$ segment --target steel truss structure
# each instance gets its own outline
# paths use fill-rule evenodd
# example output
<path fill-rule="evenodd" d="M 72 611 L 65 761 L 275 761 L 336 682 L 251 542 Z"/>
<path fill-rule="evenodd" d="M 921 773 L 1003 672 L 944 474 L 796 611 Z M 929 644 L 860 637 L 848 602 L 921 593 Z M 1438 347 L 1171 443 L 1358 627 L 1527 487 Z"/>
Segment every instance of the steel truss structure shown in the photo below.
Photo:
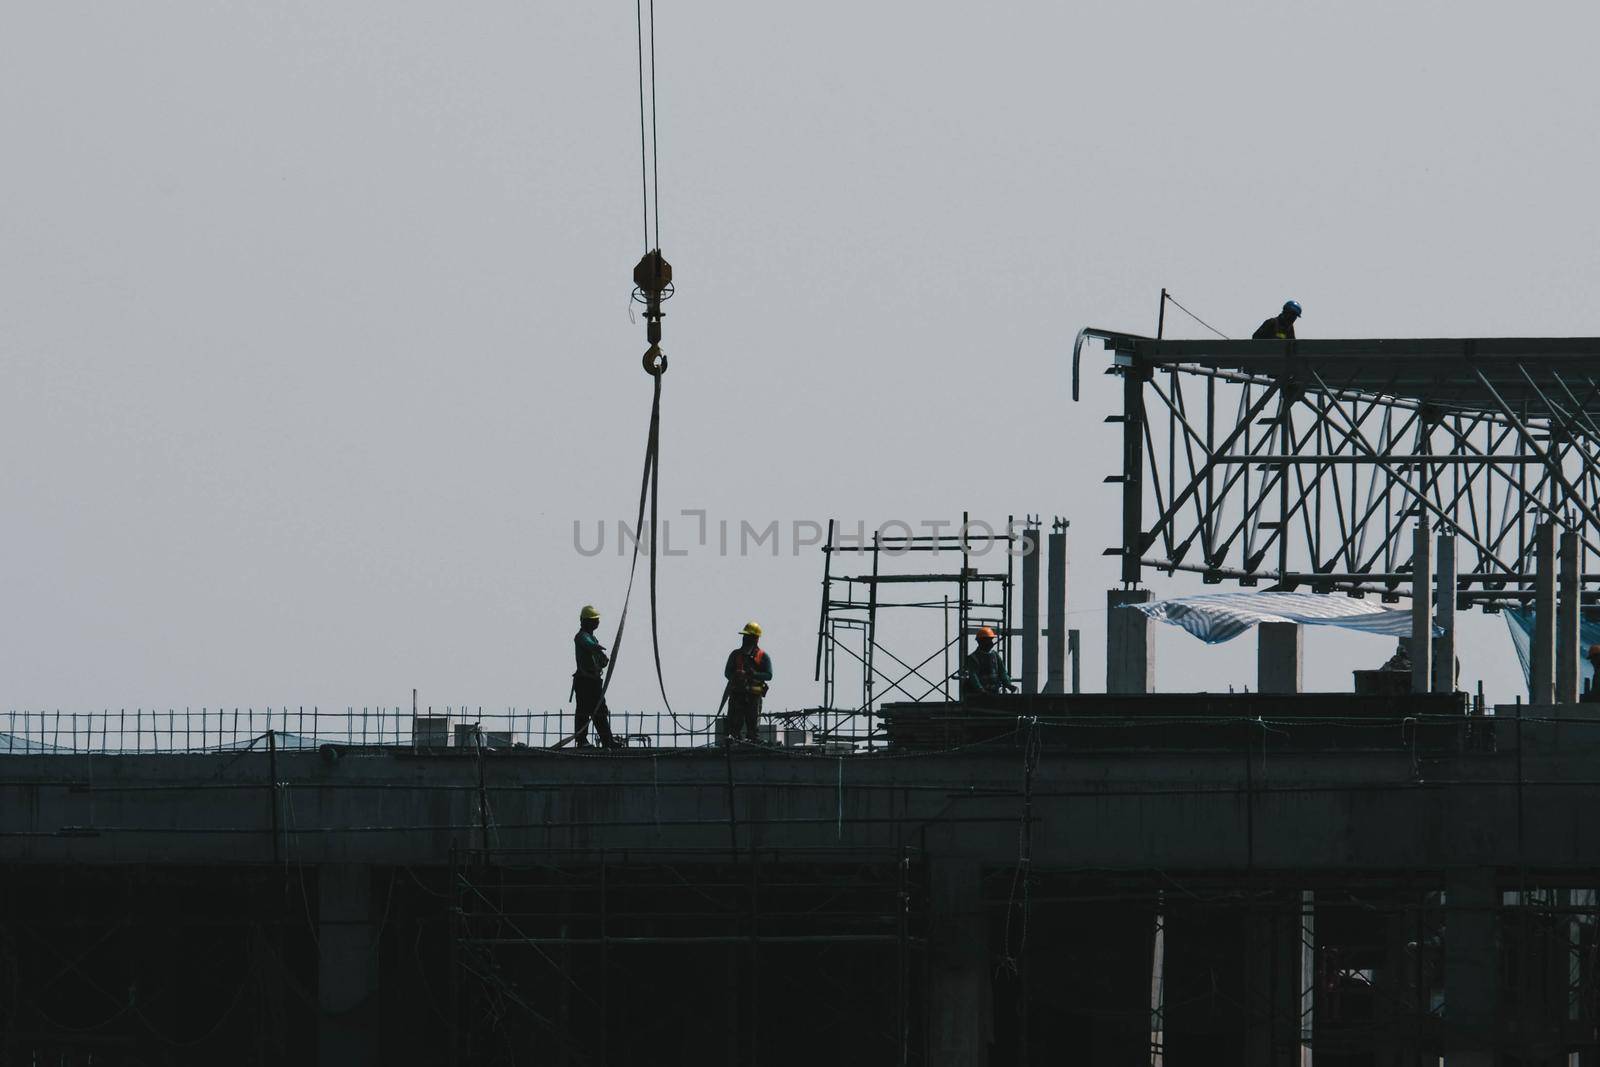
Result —
<path fill-rule="evenodd" d="M 1392 596 L 1410 580 L 1412 532 L 1419 520 L 1456 535 L 1461 549 L 1457 602 L 1495 608 L 1534 597 L 1534 527 L 1545 521 L 1580 534 L 1586 586 L 1600 580 L 1600 451 L 1600 339 L 1410 339 L 1278 341 L 1166 340 L 1085 328 L 1074 348 L 1074 400 L 1083 345 L 1090 337 L 1102 341 L 1123 384 L 1123 411 L 1107 418 L 1122 425 L 1122 469 L 1105 480 L 1122 485 L 1122 544 L 1106 552 L 1121 557 L 1123 583 L 1137 584 L 1144 568 L 1198 573 L 1207 581 L 1271 582 L 1275 588 Z"/>

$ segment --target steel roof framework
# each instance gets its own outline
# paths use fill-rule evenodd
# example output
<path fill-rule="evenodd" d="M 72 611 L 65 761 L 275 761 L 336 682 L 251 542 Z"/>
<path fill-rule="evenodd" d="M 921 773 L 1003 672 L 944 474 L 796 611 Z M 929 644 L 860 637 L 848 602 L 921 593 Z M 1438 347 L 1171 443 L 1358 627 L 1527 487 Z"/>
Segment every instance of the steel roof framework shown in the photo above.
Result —
<path fill-rule="evenodd" d="M 1136 585 L 1145 568 L 1200 573 L 1206 581 L 1392 596 L 1410 579 L 1412 530 L 1419 519 L 1458 536 L 1462 552 L 1457 601 L 1495 607 L 1532 598 L 1534 526 L 1546 520 L 1580 534 L 1587 584 L 1600 577 L 1600 401 L 1600 339 L 1454 339 L 1302 341 L 1168 341 L 1092 329 L 1081 332 L 1074 353 L 1074 399 L 1083 342 L 1097 337 L 1113 357 L 1109 371 L 1123 379 L 1123 412 L 1106 420 L 1123 425 L 1122 471 L 1106 479 L 1122 486 L 1123 544 L 1107 551 L 1122 558 L 1122 582 Z"/>

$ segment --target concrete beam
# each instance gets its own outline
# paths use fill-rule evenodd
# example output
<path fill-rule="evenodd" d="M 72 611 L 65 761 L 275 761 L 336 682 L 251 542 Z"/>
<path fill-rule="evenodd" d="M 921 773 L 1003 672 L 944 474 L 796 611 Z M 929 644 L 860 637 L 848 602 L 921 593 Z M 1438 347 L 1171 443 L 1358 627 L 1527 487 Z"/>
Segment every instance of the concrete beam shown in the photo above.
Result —
<path fill-rule="evenodd" d="M 1303 628 L 1293 623 L 1262 623 L 1257 627 L 1258 649 L 1258 691 L 1262 693 L 1300 693 L 1303 689 Z"/>
<path fill-rule="evenodd" d="M 1108 592 L 1107 684 L 1107 693 L 1140 694 L 1153 693 L 1155 688 L 1153 621 L 1141 611 L 1132 609 L 1129 605 L 1151 602 L 1153 598 L 1151 590 L 1112 590 Z"/>

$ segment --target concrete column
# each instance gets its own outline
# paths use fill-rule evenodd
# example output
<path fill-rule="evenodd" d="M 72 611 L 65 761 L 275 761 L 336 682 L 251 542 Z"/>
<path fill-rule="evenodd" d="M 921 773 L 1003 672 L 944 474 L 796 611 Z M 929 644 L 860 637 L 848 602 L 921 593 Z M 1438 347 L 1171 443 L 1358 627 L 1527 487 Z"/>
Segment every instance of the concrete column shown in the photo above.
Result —
<path fill-rule="evenodd" d="M 1559 601 L 1556 612 L 1556 703 L 1576 703 L 1579 699 L 1581 643 L 1580 635 L 1581 601 L 1581 544 L 1577 531 L 1568 529 L 1560 533 L 1559 572 Z"/>
<path fill-rule="evenodd" d="M 1301 1054 L 1300 1064 L 1310 1064 L 1310 1051 L 1314 1044 L 1317 971 L 1315 904 L 1314 890 L 1301 890 L 1300 897 L 1299 932 L 1300 942 L 1298 958 L 1299 968 L 1299 1042 Z"/>
<path fill-rule="evenodd" d="M 1425 693 L 1430 691 L 1432 680 L 1432 545 L 1426 521 L 1420 519 L 1414 532 L 1412 602 L 1413 610 L 1411 646 L 1412 678 L 1412 693 Z"/>
<path fill-rule="evenodd" d="M 1444 964 L 1445 987 L 1444 1010 L 1445 1067 L 1493 1067 L 1498 1030 L 1499 977 L 1497 933 L 1500 898 L 1493 868 L 1454 869 L 1447 873 L 1445 895 Z"/>
<path fill-rule="evenodd" d="M 1065 691 L 1065 667 L 1067 636 L 1067 551 L 1065 526 L 1058 521 L 1048 536 L 1047 649 L 1047 677 L 1044 693 L 1059 694 Z"/>
<path fill-rule="evenodd" d="M 1262 693 L 1300 693 L 1303 689 L 1303 630 L 1299 625 L 1291 623 L 1263 623 L 1257 626 L 1258 648 L 1258 691 Z"/>
<path fill-rule="evenodd" d="M 1553 524 L 1543 521 L 1535 529 L 1535 553 L 1536 575 L 1533 634 L 1531 639 L 1530 662 L 1531 675 L 1530 702 L 1535 705 L 1548 705 L 1555 702 L 1556 537 Z"/>
<path fill-rule="evenodd" d="M 1456 559 L 1456 539 L 1454 533 L 1440 532 L 1437 538 L 1437 559 L 1434 600 L 1435 619 L 1444 632 L 1434 640 L 1432 689 L 1436 692 L 1452 693 L 1457 687 L 1455 627 L 1457 570 Z"/>
<path fill-rule="evenodd" d="M 1271 901 L 1258 901 L 1245 921 L 1247 1037 L 1244 1062 L 1252 1067 L 1298 1067 L 1300 1062 L 1301 894 L 1293 891 L 1273 897 Z"/>
<path fill-rule="evenodd" d="M 1039 623 L 1041 558 L 1040 530 L 1030 528 L 1022 532 L 1024 551 L 1022 562 L 1022 638 L 1020 687 L 1023 694 L 1032 695 L 1039 693 Z"/>
<path fill-rule="evenodd" d="M 1154 621 L 1140 611 L 1124 606 L 1149 602 L 1154 598 L 1151 590 L 1110 590 L 1108 595 L 1107 692 L 1147 694 L 1155 691 L 1153 633 Z"/>
<path fill-rule="evenodd" d="M 379 1064 L 376 936 L 372 895 L 372 871 L 369 866 L 354 864 L 323 864 L 317 868 L 318 916 L 318 1064 L 356 1067 Z"/>
<path fill-rule="evenodd" d="M 982 900 L 980 870 L 975 862 L 937 857 L 929 867 L 933 924 L 929 932 L 930 965 L 927 1008 L 928 1060 L 931 1067 L 987 1067 L 992 1033 L 992 1001 L 987 914 Z"/>

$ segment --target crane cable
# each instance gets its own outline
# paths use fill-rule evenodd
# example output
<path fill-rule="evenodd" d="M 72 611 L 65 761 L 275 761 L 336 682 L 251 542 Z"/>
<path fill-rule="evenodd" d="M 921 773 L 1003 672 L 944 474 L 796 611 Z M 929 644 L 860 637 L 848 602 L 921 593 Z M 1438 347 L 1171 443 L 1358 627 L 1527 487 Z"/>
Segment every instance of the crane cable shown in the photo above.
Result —
<path fill-rule="evenodd" d="M 635 300 L 646 304 L 647 334 L 650 344 L 644 358 L 644 368 L 653 378 L 653 395 L 628 583 L 601 695 L 608 690 L 617 669 L 639 557 L 648 502 L 649 589 L 652 648 L 658 687 L 666 710 L 681 733 L 700 734 L 714 729 L 714 723 L 698 729 L 687 727 L 678 719 L 666 694 L 659 645 L 658 610 L 658 522 L 660 417 L 662 382 L 668 361 L 659 349 L 661 302 L 672 295 L 671 268 L 660 254 L 659 199 L 659 175 L 657 150 L 654 4 L 649 0 L 649 47 L 650 83 L 647 151 L 645 100 L 645 35 L 644 0 L 636 0 L 636 26 L 638 53 L 640 114 L 641 176 L 645 255 L 635 269 Z M 650 247 L 653 214 L 655 245 Z"/>

